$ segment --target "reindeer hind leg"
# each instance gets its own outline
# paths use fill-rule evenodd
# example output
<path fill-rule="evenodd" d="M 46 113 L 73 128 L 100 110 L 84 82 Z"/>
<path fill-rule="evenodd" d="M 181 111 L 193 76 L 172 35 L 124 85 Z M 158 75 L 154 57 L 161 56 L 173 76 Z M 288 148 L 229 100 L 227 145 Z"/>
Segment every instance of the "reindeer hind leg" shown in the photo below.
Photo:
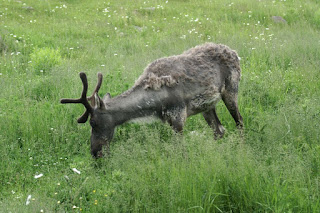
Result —
<path fill-rule="evenodd" d="M 243 126 L 243 119 L 239 111 L 238 102 L 238 84 L 240 76 L 240 75 L 233 74 L 231 77 L 226 79 L 225 89 L 222 94 L 222 99 L 226 106 L 228 110 L 232 116 L 238 128 L 242 128 Z"/>

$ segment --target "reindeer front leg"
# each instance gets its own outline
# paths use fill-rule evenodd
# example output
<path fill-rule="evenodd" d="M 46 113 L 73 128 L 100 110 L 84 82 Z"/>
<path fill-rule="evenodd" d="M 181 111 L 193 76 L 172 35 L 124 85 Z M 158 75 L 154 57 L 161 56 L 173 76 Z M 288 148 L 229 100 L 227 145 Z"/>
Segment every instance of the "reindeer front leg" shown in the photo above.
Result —
<path fill-rule="evenodd" d="M 183 129 L 187 116 L 187 108 L 184 106 L 178 107 L 172 107 L 172 108 L 165 111 L 164 114 L 165 119 L 170 125 L 173 129 L 175 131 L 178 133 L 182 133 Z"/>
<path fill-rule="evenodd" d="M 225 130 L 220 121 L 216 113 L 216 110 L 214 105 L 213 109 L 211 109 L 205 112 L 203 112 L 203 116 L 208 124 L 213 130 L 214 131 L 214 135 L 215 139 L 222 138 L 224 134 Z"/>

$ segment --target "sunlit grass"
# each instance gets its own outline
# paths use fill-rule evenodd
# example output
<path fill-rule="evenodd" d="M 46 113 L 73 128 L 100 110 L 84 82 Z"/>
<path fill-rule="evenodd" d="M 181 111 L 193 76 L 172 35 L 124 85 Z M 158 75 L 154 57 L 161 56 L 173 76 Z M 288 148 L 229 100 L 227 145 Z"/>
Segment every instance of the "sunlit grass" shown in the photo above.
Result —
<path fill-rule="evenodd" d="M 251 0 L 231 1 L 137 1 L 124 3 L 120 1 L 15 1 L 1 0 L 0 5 L 0 154 L 0 208 L 5 212 L 216 212 L 318 212 L 320 207 L 319 181 L 320 177 L 320 125 L 319 22 L 319 4 L 315 1 L 255 1 Z M 242 136 L 236 131 L 234 122 L 222 103 L 218 103 L 218 116 L 227 130 L 226 137 L 218 141 L 213 140 L 212 132 L 200 115 L 188 118 L 183 137 L 174 134 L 168 125 L 157 122 L 150 124 L 126 124 L 118 128 L 108 157 L 95 161 L 90 155 L 90 128 L 88 124 L 80 125 L 75 121 L 83 112 L 83 106 L 65 106 L 58 103 L 61 97 L 78 97 L 82 87 L 78 74 L 81 70 L 88 74 L 89 89 L 95 85 L 97 71 L 105 74 L 100 94 L 110 92 L 114 97 L 132 86 L 147 64 L 160 57 L 178 54 L 191 47 L 205 42 L 224 43 L 237 51 L 241 58 L 242 76 L 240 84 L 239 103 L 246 127 Z M 271 16 L 282 16 L 287 23 L 275 23 Z M 33 67 L 35 61 L 47 70 Z"/>

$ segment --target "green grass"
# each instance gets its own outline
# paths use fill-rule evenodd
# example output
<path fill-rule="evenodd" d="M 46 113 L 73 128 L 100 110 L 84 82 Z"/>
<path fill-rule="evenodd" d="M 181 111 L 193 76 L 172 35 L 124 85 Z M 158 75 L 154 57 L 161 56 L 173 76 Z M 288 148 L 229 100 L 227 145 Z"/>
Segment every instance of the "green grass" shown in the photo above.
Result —
<path fill-rule="evenodd" d="M 267 1 L 245 0 L 235 1 L 211 0 L 127 1 L 77 1 L 73 0 L 57 1 L 20 1 L 0 0 L 0 161 L 0 212 L 116 212 L 319 212 L 320 208 L 320 59 L 319 42 L 320 25 L 319 4 L 317 0 L 297 1 Z M 168 125 L 157 122 L 150 124 L 125 124 L 117 129 L 109 157 L 94 161 L 90 155 L 90 125 L 77 125 L 76 120 L 84 110 L 83 106 L 59 104 L 60 98 L 79 97 L 82 87 L 78 73 L 84 70 L 88 75 L 90 90 L 96 85 L 96 72 L 102 72 L 105 78 L 99 95 L 109 92 L 114 96 L 120 94 L 132 86 L 148 63 L 160 57 L 178 54 L 191 47 L 206 42 L 223 43 L 236 50 L 241 58 L 242 76 L 240 84 L 239 103 L 245 126 L 244 136 L 238 135 L 234 122 L 222 103 L 218 103 L 218 115 L 228 132 L 222 140 L 215 141 L 211 130 L 200 115 L 188 118 L 183 137 L 175 135 Z M 271 16 L 282 16 L 288 23 L 274 23 Z M 30 204 L 26 205 L 28 195 L 32 196 Z M 74 173 L 73 168 L 79 169 L 80 174 Z M 44 174 L 39 179 L 34 178 L 39 174 Z"/>

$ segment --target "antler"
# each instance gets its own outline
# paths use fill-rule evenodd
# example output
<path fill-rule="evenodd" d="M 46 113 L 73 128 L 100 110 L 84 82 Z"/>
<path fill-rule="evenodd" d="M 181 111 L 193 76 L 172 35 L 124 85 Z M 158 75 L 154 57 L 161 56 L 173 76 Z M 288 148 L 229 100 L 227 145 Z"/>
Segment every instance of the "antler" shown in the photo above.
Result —
<path fill-rule="evenodd" d="M 95 94 L 98 93 L 99 90 L 101 86 L 103 77 L 102 73 L 99 72 L 97 75 L 98 75 L 98 81 L 95 89 L 91 96 L 88 98 L 88 101 L 92 101 L 94 97 Z M 91 102 L 92 106 L 94 103 Z"/>
<path fill-rule="evenodd" d="M 102 77 L 103 77 L 101 73 L 98 73 L 98 81 L 95 89 L 92 95 L 88 98 L 87 97 L 88 83 L 86 74 L 82 72 L 79 73 L 81 74 L 79 74 L 83 84 L 83 90 L 80 98 L 78 99 L 62 99 L 59 101 L 63 104 L 72 103 L 80 103 L 84 105 L 86 109 L 86 110 L 83 114 L 77 121 L 79 123 L 84 123 L 87 121 L 89 114 L 93 112 L 93 108 L 92 107 L 89 103 L 88 100 L 92 100 L 92 99 L 96 93 L 98 93 L 102 83 Z"/>

